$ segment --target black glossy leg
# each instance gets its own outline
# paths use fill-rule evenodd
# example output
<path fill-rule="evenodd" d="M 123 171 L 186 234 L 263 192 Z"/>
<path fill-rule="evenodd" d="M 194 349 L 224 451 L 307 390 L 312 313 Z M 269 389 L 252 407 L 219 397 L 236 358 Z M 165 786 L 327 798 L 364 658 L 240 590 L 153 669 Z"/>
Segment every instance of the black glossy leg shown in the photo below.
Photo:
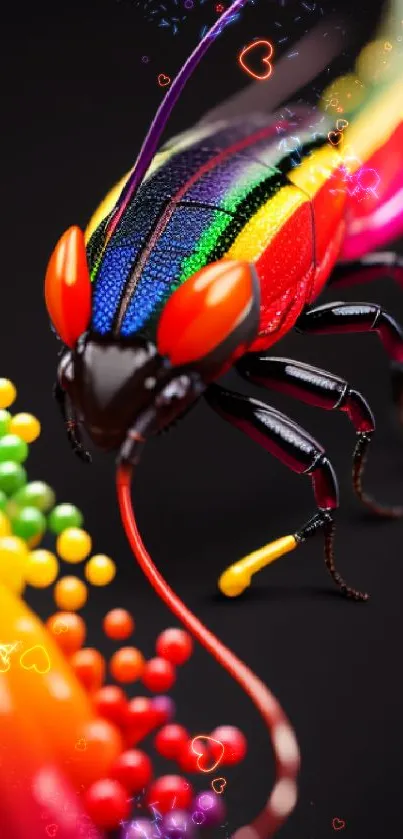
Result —
<path fill-rule="evenodd" d="M 81 440 L 78 421 L 70 399 L 67 393 L 58 381 L 56 382 L 53 389 L 53 395 L 59 407 L 66 429 L 68 440 L 75 454 L 84 462 L 91 463 L 91 455 L 84 447 Z"/>
<path fill-rule="evenodd" d="M 276 410 L 255 399 L 231 392 L 213 383 L 207 390 L 205 396 L 209 405 L 221 416 L 257 442 L 291 469 L 299 474 L 307 475 L 311 479 L 317 509 L 312 519 L 301 527 L 294 535 L 295 541 L 300 543 L 323 527 L 325 538 L 325 562 L 331 576 L 344 594 L 357 600 L 366 600 L 368 596 L 348 586 L 335 568 L 333 547 L 334 533 L 333 510 L 338 507 L 338 491 L 337 480 L 332 467 L 322 447 L 306 432 L 290 419 Z"/>
<path fill-rule="evenodd" d="M 298 331 L 308 334 L 327 334 L 361 332 L 376 332 L 380 338 L 391 362 L 390 366 L 393 398 L 397 408 L 399 420 L 403 425 L 403 331 L 397 322 L 380 305 L 365 303 L 353 303 L 337 302 L 311 308 L 304 312 L 298 320 L 296 326 Z"/>
<path fill-rule="evenodd" d="M 375 421 L 370 408 L 364 397 L 344 380 L 326 371 L 287 358 L 275 358 L 265 354 L 251 353 L 242 357 L 236 364 L 237 371 L 250 382 L 281 392 L 306 403 L 327 410 L 339 410 L 347 415 L 356 430 L 357 440 L 353 456 L 353 488 L 359 499 L 373 512 L 379 515 L 395 518 L 403 515 L 403 507 L 386 507 L 379 504 L 364 492 L 362 485 L 362 476 L 368 447 L 375 429 Z"/>
<path fill-rule="evenodd" d="M 362 257 L 361 259 L 337 264 L 333 271 L 329 280 L 329 285 L 340 287 L 349 287 L 356 284 L 362 283 L 366 283 L 387 277 L 393 279 L 403 288 L 403 257 L 395 252 L 375 252 Z"/>

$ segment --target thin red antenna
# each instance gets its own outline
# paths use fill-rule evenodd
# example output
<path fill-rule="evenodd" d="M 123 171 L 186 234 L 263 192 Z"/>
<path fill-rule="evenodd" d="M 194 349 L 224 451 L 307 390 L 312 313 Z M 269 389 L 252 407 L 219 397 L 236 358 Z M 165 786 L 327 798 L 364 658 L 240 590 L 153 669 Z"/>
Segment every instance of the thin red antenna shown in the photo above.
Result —
<path fill-rule="evenodd" d="M 173 613 L 216 660 L 238 683 L 249 696 L 260 713 L 264 721 L 271 739 L 276 761 L 276 778 L 275 783 L 265 807 L 252 823 L 237 830 L 230 839 L 269 839 L 287 818 L 295 806 L 297 795 L 296 779 L 300 762 L 299 751 L 294 731 L 277 700 L 255 674 L 211 633 L 185 605 L 169 586 L 157 569 L 143 544 L 134 515 L 131 498 L 131 486 L 132 468 L 120 465 L 117 470 L 116 478 L 118 499 L 123 525 L 130 545 L 140 567 L 158 595 Z"/>
<path fill-rule="evenodd" d="M 231 23 L 235 16 L 246 4 L 249 0 L 235 0 L 202 39 L 180 70 L 159 107 L 144 141 L 134 167 L 116 203 L 113 214 L 108 224 L 106 235 L 107 240 L 111 237 L 121 217 L 143 179 L 156 152 L 163 132 L 175 105 L 184 87 L 204 55 L 226 26 Z"/>

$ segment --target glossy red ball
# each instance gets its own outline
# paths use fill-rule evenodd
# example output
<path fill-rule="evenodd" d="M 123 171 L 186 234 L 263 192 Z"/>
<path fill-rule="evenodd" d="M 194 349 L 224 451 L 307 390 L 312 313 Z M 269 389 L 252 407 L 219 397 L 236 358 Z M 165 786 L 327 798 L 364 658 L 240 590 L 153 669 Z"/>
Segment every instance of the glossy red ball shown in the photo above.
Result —
<path fill-rule="evenodd" d="M 156 643 L 156 651 L 158 656 L 165 659 L 174 665 L 182 665 L 189 659 L 193 651 L 193 640 L 189 633 L 181 629 L 174 628 L 164 630 L 158 637 Z"/>
<path fill-rule="evenodd" d="M 193 789 L 187 780 L 181 776 L 173 775 L 167 775 L 159 778 L 153 782 L 149 788 L 146 799 L 148 806 L 154 806 L 162 815 L 172 809 L 185 810 L 189 809 L 194 795 Z"/>
<path fill-rule="evenodd" d="M 114 763 L 111 769 L 111 776 L 122 784 L 128 792 L 134 793 L 138 793 L 148 786 L 152 778 L 153 774 L 152 762 L 146 753 L 138 749 L 133 749 L 122 753 Z"/>
<path fill-rule="evenodd" d="M 190 738 L 182 747 L 177 757 L 178 764 L 183 772 L 192 773 L 201 773 L 200 764 L 203 768 L 203 760 L 208 760 L 208 752 L 206 744 L 199 742 L 197 746 L 198 754 L 192 746 L 193 738 Z"/>
<path fill-rule="evenodd" d="M 187 744 L 189 740 L 189 735 L 187 731 L 183 726 L 176 724 L 169 724 L 160 729 L 154 740 L 154 745 L 157 752 L 163 757 L 170 760 L 175 760 Z"/>
<path fill-rule="evenodd" d="M 126 741 L 128 745 L 132 746 L 136 744 L 155 728 L 158 724 L 158 713 L 153 709 L 151 699 L 144 697 L 138 696 L 129 701 L 125 717 L 124 728 Z"/>
<path fill-rule="evenodd" d="M 102 779 L 92 784 L 85 793 L 84 799 L 86 811 L 90 817 L 98 827 L 107 830 L 111 830 L 116 829 L 121 821 L 127 819 L 131 810 L 131 804 L 128 797 L 126 789 L 119 783 L 112 779 Z"/>
<path fill-rule="evenodd" d="M 95 706 L 98 716 L 108 720 L 119 726 L 124 725 L 127 716 L 128 702 L 125 692 L 120 687 L 112 685 L 108 685 L 103 687 L 97 692 L 93 698 Z"/>
<path fill-rule="evenodd" d="M 157 657 L 147 661 L 142 676 L 143 684 L 151 691 L 158 693 L 168 691 L 174 685 L 176 678 L 175 670 L 170 662 L 162 658 Z"/>
<path fill-rule="evenodd" d="M 243 760 L 247 751 L 247 740 L 241 731 L 236 726 L 219 726 L 211 733 L 211 738 L 222 743 L 224 749 L 224 753 L 221 761 L 221 765 L 233 765 L 237 764 Z M 217 744 L 211 743 L 211 749 L 214 755 L 216 754 L 218 759 L 223 750 Z"/>

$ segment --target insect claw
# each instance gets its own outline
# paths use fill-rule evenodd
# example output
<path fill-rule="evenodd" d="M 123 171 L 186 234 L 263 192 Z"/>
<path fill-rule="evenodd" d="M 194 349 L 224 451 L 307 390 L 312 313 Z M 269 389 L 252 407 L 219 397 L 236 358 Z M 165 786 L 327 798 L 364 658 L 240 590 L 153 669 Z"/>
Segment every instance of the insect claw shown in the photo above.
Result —
<path fill-rule="evenodd" d="M 358 498 L 367 508 L 372 513 L 381 517 L 394 519 L 403 517 L 403 506 L 389 506 L 380 504 L 363 490 L 362 483 L 362 479 L 368 450 L 372 437 L 373 431 L 367 432 L 360 432 L 357 436 L 357 441 L 353 457 L 353 484 L 354 490 Z"/>

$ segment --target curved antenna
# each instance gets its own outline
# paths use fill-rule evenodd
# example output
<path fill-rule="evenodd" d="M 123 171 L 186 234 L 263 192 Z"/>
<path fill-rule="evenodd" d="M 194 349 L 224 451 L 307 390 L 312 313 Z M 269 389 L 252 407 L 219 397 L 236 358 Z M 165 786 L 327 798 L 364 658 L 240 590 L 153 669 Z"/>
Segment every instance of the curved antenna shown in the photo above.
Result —
<path fill-rule="evenodd" d="M 131 498 L 131 487 L 132 467 L 120 465 L 117 470 L 116 479 L 117 491 L 122 521 L 129 543 L 140 567 L 158 595 L 166 605 L 199 642 L 234 679 L 250 698 L 261 715 L 271 739 L 276 762 L 276 778 L 270 795 L 263 809 L 250 824 L 239 828 L 230 839 L 270 839 L 277 830 L 286 820 L 294 808 L 297 797 L 297 788 L 296 781 L 300 760 L 299 750 L 293 729 L 283 710 L 273 695 L 260 679 L 215 636 L 198 619 L 185 605 L 167 583 L 154 564 L 143 543 L 139 532 L 133 510 Z"/>
<path fill-rule="evenodd" d="M 225 27 L 233 21 L 235 16 L 246 4 L 249 0 L 234 0 L 226 11 L 206 34 L 182 67 L 159 107 L 152 123 L 146 136 L 135 164 L 134 168 L 119 197 L 106 231 L 107 240 L 111 237 L 125 209 L 141 183 L 147 171 L 156 151 L 164 129 L 176 103 L 186 83 L 192 75 L 195 69 L 210 46 L 219 36 Z"/>

